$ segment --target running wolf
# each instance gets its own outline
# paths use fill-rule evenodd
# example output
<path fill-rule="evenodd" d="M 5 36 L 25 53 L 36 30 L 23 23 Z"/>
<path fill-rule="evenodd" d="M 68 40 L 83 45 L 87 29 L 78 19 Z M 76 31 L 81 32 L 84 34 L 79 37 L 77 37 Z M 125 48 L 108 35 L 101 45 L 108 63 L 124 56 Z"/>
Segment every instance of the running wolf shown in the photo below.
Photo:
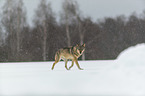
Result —
<path fill-rule="evenodd" d="M 80 67 L 78 63 L 78 60 L 77 59 L 82 55 L 85 50 L 85 44 L 81 45 L 77 45 L 73 47 L 68 47 L 58 50 L 55 55 L 55 62 L 53 63 L 52 70 L 53 70 L 56 63 L 58 63 L 62 58 L 65 62 L 65 67 L 68 71 L 69 70 L 73 67 L 74 63 L 75 62 L 77 66 L 80 70 L 84 70 L 81 68 Z M 67 65 L 68 60 L 72 60 L 72 64 L 68 69 Z"/>

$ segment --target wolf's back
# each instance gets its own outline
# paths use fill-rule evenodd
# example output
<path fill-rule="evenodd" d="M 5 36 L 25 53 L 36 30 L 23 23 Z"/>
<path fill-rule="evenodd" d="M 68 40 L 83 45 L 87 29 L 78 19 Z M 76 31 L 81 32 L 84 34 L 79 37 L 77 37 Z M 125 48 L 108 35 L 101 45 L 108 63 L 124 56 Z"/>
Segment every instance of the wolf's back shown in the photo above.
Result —
<path fill-rule="evenodd" d="M 60 49 L 56 52 L 55 56 L 55 60 L 58 61 L 60 60 L 62 56 L 67 55 L 72 55 L 72 47 L 66 47 L 61 49 Z"/>

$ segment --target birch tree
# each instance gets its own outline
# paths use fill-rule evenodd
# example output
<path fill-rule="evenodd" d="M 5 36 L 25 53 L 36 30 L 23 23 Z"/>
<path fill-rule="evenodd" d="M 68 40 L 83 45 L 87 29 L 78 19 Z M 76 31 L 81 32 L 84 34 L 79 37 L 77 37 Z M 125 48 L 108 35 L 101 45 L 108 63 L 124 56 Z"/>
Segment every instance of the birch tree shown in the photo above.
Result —
<path fill-rule="evenodd" d="M 78 41 L 80 40 L 80 42 L 78 43 L 83 44 L 84 42 L 84 36 L 86 31 L 85 30 L 86 28 L 84 27 L 88 27 L 85 25 L 87 24 L 83 25 L 83 21 L 84 17 L 81 16 L 81 11 L 79 10 L 79 6 L 77 2 L 74 0 L 64 0 L 63 5 L 62 3 L 63 8 L 62 6 L 61 21 L 61 23 L 65 25 L 65 28 L 67 40 L 67 45 L 70 46 L 72 42 L 73 43 L 77 44 L 76 43 L 77 40 Z M 83 54 L 82 58 L 84 61 L 85 57 L 85 54 Z M 80 39 L 78 40 L 75 39 Z M 76 41 L 75 42 L 74 42 L 72 41 Z"/>
<path fill-rule="evenodd" d="M 41 40 L 42 44 L 42 51 L 43 49 L 42 56 L 44 61 L 46 61 L 47 57 L 46 53 L 47 54 L 50 54 L 48 53 L 49 51 L 49 46 L 46 45 L 49 43 L 48 39 L 52 37 L 50 36 L 51 32 L 53 32 L 51 29 L 54 24 L 56 23 L 54 15 L 54 13 L 51 8 L 51 3 L 48 3 L 48 5 L 46 0 L 41 0 L 37 10 L 36 11 L 35 17 L 33 21 L 34 21 L 34 25 L 37 27 L 39 32 L 40 32 L 40 36 L 42 36 Z"/>
<path fill-rule="evenodd" d="M 67 45 L 70 46 L 71 44 L 71 36 L 70 29 L 70 25 L 73 24 L 77 17 L 76 16 L 76 2 L 72 0 L 64 0 L 64 3 L 63 1 L 62 5 L 61 20 L 60 19 L 61 24 L 64 24 L 65 26 L 66 35 L 67 39 Z"/>
<path fill-rule="evenodd" d="M 18 2 L 17 2 L 14 0 L 6 0 L 4 5 L 2 9 L 3 9 L 2 16 L 2 24 L 7 35 L 7 37 L 6 41 L 7 45 L 9 48 L 8 56 L 10 60 L 14 60 L 16 61 L 18 60 L 20 56 L 20 52 L 21 40 L 22 38 L 21 33 L 23 29 L 26 25 L 26 13 L 25 8 L 23 4 L 22 0 L 18 0 Z"/>
<path fill-rule="evenodd" d="M 17 18 L 16 16 L 17 21 L 16 26 L 17 24 L 16 28 L 17 32 L 16 30 L 17 34 L 16 32 L 17 42 L 17 50 L 16 48 L 18 57 L 20 54 L 21 49 L 22 35 L 23 30 L 26 25 L 26 13 L 25 8 L 23 4 L 23 1 L 21 0 L 19 0 L 17 4 L 17 6 L 15 10 L 16 10 L 16 14 Z"/>

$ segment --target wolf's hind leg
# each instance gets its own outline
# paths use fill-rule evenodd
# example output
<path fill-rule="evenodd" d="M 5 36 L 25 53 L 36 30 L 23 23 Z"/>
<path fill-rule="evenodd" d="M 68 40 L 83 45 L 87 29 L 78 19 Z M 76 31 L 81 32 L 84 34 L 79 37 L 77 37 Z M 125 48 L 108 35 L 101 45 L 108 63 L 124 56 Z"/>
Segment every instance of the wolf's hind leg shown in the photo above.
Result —
<path fill-rule="evenodd" d="M 57 63 L 59 62 L 54 62 L 52 68 L 51 69 L 53 70 L 56 63 Z"/>
<path fill-rule="evenodd" d="M 57 64 L 60 60 L 60 57 L 58 53 L 57 53 L 55 57 L 55 63 L 54 61 L 53 65 L 51 69 L 53 70 L 55 65 L 56 65 L 56 62 Z"/>
<path fill-rule="evenodd" d="M 65 67 L 68 71 L 69 69 L 67 68 L 67 64 L 68 60 L 67 59 L 63 60 L 65 61 Z"/>
<path fill-rule="evenodd" d="M 69 68 L 69 70 L 73 67 L 74 63 L 74 60 L 72 60 L 72 64 Z"/>

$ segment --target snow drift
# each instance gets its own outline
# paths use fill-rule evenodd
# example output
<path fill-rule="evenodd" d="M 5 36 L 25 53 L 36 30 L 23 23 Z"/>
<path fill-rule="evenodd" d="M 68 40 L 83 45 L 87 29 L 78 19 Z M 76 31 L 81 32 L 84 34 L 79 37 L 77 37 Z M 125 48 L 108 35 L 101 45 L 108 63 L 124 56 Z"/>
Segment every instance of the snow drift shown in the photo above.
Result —
<path fill-rule="evenodd" d="M 144 44 L 139 44 L 135 46 L 133 46 L 127 49 L 120 53 L 120 54 L 117 59 L 120 63 L 122 62 L 126 67 L 126 65 L 130 66 L 128 65 L 133 66 L 137 66 L 144 65 L 145 63 L 145 44 L 143 43 Z"/>
<path fill-rule="evenodd" d="M 142 95 L 140 96 L 145 95 L 145 77 L 145 58 L 144 60 L 145 54 L 145 44 L 139 44 L 135 46 L 133 46 L 127 49 L 120 53 L 120 54 L 115 62 L 115 65 L 112 66 L 108 72 L 104 73 L 105 79 L 108 79 L 106 85 L 112 86 L 116 87 L 117 93 L 121 94 L 120 92 L 124 93 L 124 95 L 129 95 L 133 96 L 133 95 L 137 96 Z M 112 83 L 111 81 L 112 79 Z"/>

